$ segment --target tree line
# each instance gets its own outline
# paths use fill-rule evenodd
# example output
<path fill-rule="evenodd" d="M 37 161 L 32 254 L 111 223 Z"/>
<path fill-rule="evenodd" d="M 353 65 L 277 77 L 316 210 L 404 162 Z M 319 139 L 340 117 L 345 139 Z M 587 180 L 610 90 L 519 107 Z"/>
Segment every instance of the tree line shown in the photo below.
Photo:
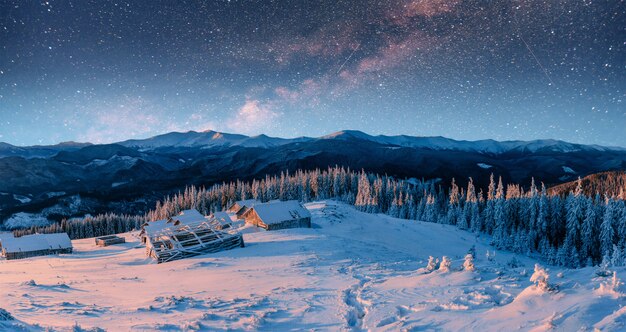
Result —
<path fill-rule="evenodd" d="M 567 195 L 549 195 L 544 184 L 537 185 L 533 180 L 527 190 L 517 184 L 506 184 L 492 175 L 486 191 L 475 187 L 471 177 L 466 187 L 459 187 L 453 180 L 450 188 L 445 188 L 436 181 L 404 180 L 389 176 L 355 171 L 341 167 L 332 167 L 325 170 L 297 171 L 245 182 L 239 181 L 217 184 L 207 188 L 192 186 L 157 203 L 155 209 L 143 216 L 117 216 L 112 214 L 47 227 L 59 227 L 73 238 L 105 235 L 139 228 L 143 222 L 164 219 L 186 209 L 195 208 L 205 215 L 228 208 L 234 201 L 253 198 L 261 201 L 294 199 L 304 202 L 327 199 L 335 199 L 354 206 L 363 212 L 387 214 L 399 218 L 454 225 L 477 234 L 488 234 L 496 248 L 526 254 L 537 253 L 550 263 L 574 268 L 609 263 L 617 266 L 626 264 L 626 206 L 622 196 L 598 192 L 591 196 L 584 194 L 581 179 Z M 43 232 L 40 228 L 26 230 Z"/>

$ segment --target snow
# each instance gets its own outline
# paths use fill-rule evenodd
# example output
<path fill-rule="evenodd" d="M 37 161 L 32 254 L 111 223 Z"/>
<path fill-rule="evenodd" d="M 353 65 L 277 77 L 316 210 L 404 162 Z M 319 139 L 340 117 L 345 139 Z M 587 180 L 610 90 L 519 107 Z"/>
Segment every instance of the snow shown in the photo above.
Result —
<path fill-rule="evenodd" d="M 13 194 L 13 198 L 21 203 L 29 203 L 31 200 L 32 199 L 26 196 L 21 195 Z"/>
<path fill-rule="evenodd" d="M 33 226 L 48 226 L 51 222 L 47 218 L 40 214 L 36 214 L 23 212 L 19 212 L 14 214 L 8 219 L 4 222 L 4 227 L 9 230 L 24 228 L 27 228 Z"/>
<path fill-rule="evenodd" d="M 312 215 L 313 227 L 264 232 L 248 225 L 244 237 L 246 247 L 156 265 L 146 255 L 135 234 L 122 234 L 128 243 L 105 247 L 96 247 L 92 239 L 74 240 L 74 254 L 0 262 L 0 304 L 16 321 L 0 322 L 0 330 L 4 324 L 21 324 L 34 330 L 72 330 L 75 324 L 86 330 L 96 327 L 111 331 L 144 330 L 274 330 L 369 330 L 380 331 L 451 330 L 484 331 L 605 330 L 610 331 L 625 330 L 626 310 L 623 306 L 624 296 L 618 291 L 600 290 L 601 285 L 612 284 L 612 276 L 598 278 L 594 268 L 570 270 L 544 265 L 557 291 L 542 291 L 530 282 L 530 274 L 538 260 L 500 251 L 490 261 L 485 257 L 490 239 L 460 230 L 452 226 L 395 219 L 387 216 L 361 213 L 344 204 L 328 201 L 306 204 Z M 428 256 L 449 258 L 451 265 L 448 272 L 426 269 Z M 461 270 L 471 246 L 476 247 L 475 271 Z M 506 266 L 514 257 L 519 267 Z M 618 278 L 625 274 L 624 268 L 618 268 Z"/>
<path fill-rule="evenodd" d="M 293 200 L 289 201 L 279 201 L 253 205 L 253 210 L 257 213 L 261 220 L 267 225 L 280 223 L 289 220 L 311 217 L 311 213 L 297 201 Z"/>
<path fill-rule="evenodd" d="M 121 186 L 128 183 L 128 181 L 125 181 L 121 182 L 115 182 L 111 184 L 111 187 L 114 188 Z"/>
<path fill-rule="evenodd" d="M 166 228 L 171 226 L 167 219 L 160 219 L 162 220 L 151 221 L 153 222 L 148 222 L 143 228 L 146 234 L 154 234 Z"/>
<path fill-rule="evenodd" d="M 206 148 L 236 146 L 263 148 L 277 146 L 309 140 L 311 138 L 299 138 L 287 139 L 271 137 L 264 135 L 252 136 L 252 137 L 236 134 L 222 133 L 208 130 L 203 132 L 190 131 L 188 132 L 173 132 L 145 139 L 124 141 L 118 143 L 124 146 L 131 147 L 140 147 L 147 151 L 151 149 L 166 147 L 199 147 Z"/>
<path fill-rule="evenodd" d="M 207 219 L 201 213 L 194 209 L 190 209 L 192 210 L 187 210 L 181 211 L 179 215 L 177 216 L 172 217 L 172 222 L 176 223 L 176 221 L 180 222 L 180 224 L 187 224 L 205 221 Z"/>
<path fill-rule="evenodd" d="M 577 174 L 573 169 L 567 166 L 562 166 L 563 171 L 566 173 L 573 174 Z"/>
<path fill-rule="evenodd" d="M 493 140 L 466 141 L 449 139 L 444 137 L 427 137 L 400 135 L 396 136 L 387 136 L 383 135 L 373 136 L 357 130 L 344 130 L 316 138 L 307 137 L 287 138 L 269 137 L 265 135 L 249 136 L 211 131 L 199 132 L 192 131 L 186 132 L 173 132 L 139 140 L 130 140 L 117 143 L 124 146 L 142 148 L 142 152 L 164 147 L 196 147 L 207 148 L 238 146 L 245 147 L 266 148 L 290 144 L 320 140 L 338 139 L 342 140 L 355 139 L 373 142 L 384 145 L 389 145 L 437 150 L 451 150 L 498 154 L 510 151 L 527 152 L 535 152 L 542 150 L 569 152 L 585 150 L 598 151 L 624 151 L 624 148 L 614 147 L 605 147 L 594 145 L 581 145 L 550 139 L 527 141 L 504 141 L 500 142 Z"/>
<path fill-rule="evenodd" d="M 71 241 L 66 233 L 57 233 L 53 234 L 38 234 L 28 235 L 16 238 L 14 237 L 7 237 L 2 239 L 2 247 L 3 251 L 10 252 L 35 251 L 50 249 L 63 249 L 72 247 Z"/>
<path fill-rule="evenodd" d="M 494 166 L 484 163 L 477 163 L 477 167 L 478 166 L 484 169 L 488 169 Z"/>
<path fill-rule="evenodd" d="M 62 196 L 66 194 L 66 192 L 62 191 L 58 191 L 60 192 L 47 192 L 46 195 L 49 199 L 50 198 L 60 196 Z"/>
<path fill-rule="evenodd" d="M 256 205 L 257 204 L 261 204 L 261 201 L 254 199 L 250 199 L 246 200 L 241 200 L 237 201 L 232 205 L 236 204 L 240 207 L 252 207 Z"/>
<path fill-rule="evenodd" d="M 104 166 L 110 163 L 116 162 L 122 164 L 126 168 L 130 168 L 136 164 L 139 158 L 128 156 L 121 156 L 115 155 L 110 158 L 105 160 L 101 159 L 94 159 L 90 162 L 83 166 L 87 168 L 92 167 L 99 167 Z"/>
<path fill-rule="evenodd" d="M 219 211 L 221 212 L 217 212 L 213 213 L 212 217 L 222 226 L 230 225 L 232 222 L 237 220 L 236 215 L 227 213 L 228 212 Z"/>

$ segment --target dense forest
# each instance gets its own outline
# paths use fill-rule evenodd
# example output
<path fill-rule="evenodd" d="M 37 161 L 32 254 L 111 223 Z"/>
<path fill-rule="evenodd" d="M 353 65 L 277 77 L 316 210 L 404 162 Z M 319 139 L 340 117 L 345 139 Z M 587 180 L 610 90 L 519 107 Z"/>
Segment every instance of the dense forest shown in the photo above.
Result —
<path fill-rule="evenodd" d="M 239 181 L 215 185 L 209 188 L 188 187 L 182 192 L 157 203 L 156 208 L 144 216 L 120 216 L 109 214 L 81 220 L 66 221 L 52 226 L 16 231 L 16 235 L 38 232 L 67 232 L 73 239 L 123 232 L 139 228 L 143 222 L 167 218 L 185 209 L 194 208 L 205 214 L 225 209 L 236 200 L 252 198 L 263 201 L 296 199 L 305 202 L 314 200 L 335 199 L 352 205 L 364 212 L 386 214 L 400 218 L 454 225 L 472 232 L 492 236 L 492 243 L 496 248 L 526 254 L 537 253 L 550 263 L 574 268 L 604 263 L 619 266 L 626 264 L 626 206 L 623 192 L 609 194 L 600 191 L 590 195 L 584 195 L 582 180 L 578 180 L 572 190 L 566 195 L 548 195 L 546 187 L 533 181 L 526 190 L 518 184 L 505 184 L 492 176 L 487 190 L 477 189 L 470 178 L 467 187 L 461 188 L 453 182 L 451 188 L 443 188 L 434 181 L 399 180 L 392 177 L 354 171 L 340 167 L 325 170 L 299 171 L 294 174 L 284 173 L 249 182 Z"/>

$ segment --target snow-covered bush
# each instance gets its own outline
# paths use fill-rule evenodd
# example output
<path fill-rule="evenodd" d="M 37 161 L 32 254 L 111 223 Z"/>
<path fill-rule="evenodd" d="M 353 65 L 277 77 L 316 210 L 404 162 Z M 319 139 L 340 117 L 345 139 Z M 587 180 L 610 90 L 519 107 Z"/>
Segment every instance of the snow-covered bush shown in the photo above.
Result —
<path fill-rule="evenodd" d="M 535 264 L 534 271 L 530 279 L 531 282 L 535 283 L 537 288 L 541 290 L 546 291 L 550 290 L 551 288 L 549 284 L 549 275 L 545 269 L 538 264 Z"/>
<path fill-rule="evenodd" d="M 465 256 L 465 260 L 463 265 L 463 269 L 467 271 L 475 271 L 475 267 L 472 254 L 469 254 L 469 253 Z"/>
<path fill-rule="evenodd" d="M 489 252 L 491 251 L 487 250 L 486 255 L 485 255 L 487 260 L 491 262 L 495 260 L 496 254 L 495 250 L 494 252 Z"/>
<path fill-rule="evenodd" d="M 451 265 L 451 261 L 447 256 L 443 256 L 438 270 L 442 272 L 449 272 Z"/>
<path fill-rule="evenodd" d="M 613 293 L 619 293 L 621 287 L 624 283 L 617 276 L 616 272 L 614 271 L 613 270 L 613 275 L 611 279 L 604 283 L 600 285 L 600 289 L 606 291 Z"/>
<path fill-rule="evenodd" d="M 619 292 L 620 287 L 624 284 L 617 276 L 615 271 L 613 271 L 613 276 L 612 276 L 610 285 L 612 290 L 616 292 Z"/>
<path fill-rule="evenodd" d="M 431 272 L 437 269 L 439 264 L 439 259 L 437 258 L 438 259 L 433 258 L 435 257 L 429 256 L 428 263 L 426 269 L 430 272 Z"/>

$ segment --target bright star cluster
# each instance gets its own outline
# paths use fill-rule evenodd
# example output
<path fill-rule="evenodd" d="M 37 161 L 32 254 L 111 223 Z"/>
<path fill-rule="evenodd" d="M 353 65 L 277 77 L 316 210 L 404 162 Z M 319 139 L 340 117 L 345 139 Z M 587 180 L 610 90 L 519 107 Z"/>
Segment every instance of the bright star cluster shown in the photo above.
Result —
<path fill-rule="evenodd" d="M 372 134 L 434 136 L 472 140 L 490 138 L 499 140 L 552 138 L 581 143 L 626 146 L 626 8 L 622 1 L 525 0 L 507 1 L 460 0 L 312 0 L 113 1 L 105 0 L 25 1 L 13 0 L 0 2 L 0 140 L 17 145 L 52 144 L 67 140 L 103 143 L 151 136 L 170 131 L 209 130 L 288 137 L 317 136 L 343 129 L 358 129 Z"/>

